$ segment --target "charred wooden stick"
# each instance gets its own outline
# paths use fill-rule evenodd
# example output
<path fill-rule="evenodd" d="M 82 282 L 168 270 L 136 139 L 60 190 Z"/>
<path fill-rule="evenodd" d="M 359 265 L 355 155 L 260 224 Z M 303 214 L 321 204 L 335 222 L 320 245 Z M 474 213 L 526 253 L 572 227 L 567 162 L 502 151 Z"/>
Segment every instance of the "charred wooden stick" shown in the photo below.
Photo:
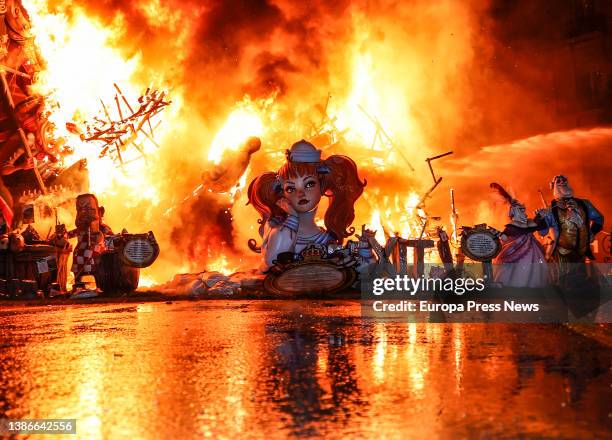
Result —
<path fill-rule="evenodd" d="M 452 240 L 455 244 L 457 241 L 457 226 L 459 218 L 456 208 L 454 193 L 454 189 L 450 187 L 451 209 L 451 222 L 453 231 L 452 234 Z"/>
<path fill-rule="evenodd" d="M 378 120 L 378 119 L 372 116 L 360 105 L 357 106 L 364 114 L 375 126 L 380 137 L 384 136 L 391 147 L 395 149 L 395 150 L 406 163 L 413 173 L 415 170 L 410 161 L 406 158 L 401 149 L 397 147 L 391 138 L 386 132 Z"/>
<path fill-rule="evenodd" d="M 140 152 L 143 158 L 146 162 L 146 157 L 145 153 L 143 149 L 137 142 L 133 141 L 132 143 L 136 149 Z"/>
<path fill-rule="evenodd" d="M 161 148 L 159 144 L 155 141 L 153 137 L 151 136 L 145 131 L 141 129 L 141 131 L 157 148 Z M 151 126 L 150 119 L 151 118 L 147 118 L 147 123 L 148 121 L 149 126 Z M 153 133 L 152 131 L 150 132 Z M 152 127 L 150 128 L 152 129 Z"/>
<path fill-rule="evenodd" d="M 433 240 L 425 239 L 399 239 L 399 244 L 405 246 L 414 248 L 414 263 L 416 267 L 416 275 L 420 277 L 420 276 L 424 274 L 424 265 L 425 263 L 424 258 L 425 252 L 425 248 L 429 248 L 434 247 L 435 244 Z"/>
<path fill-rule="evenodd" d="M 120 145 L 121 141 L 119 138 L 118 141 L 115 142 L 116 152 L 119 160 L 122 165 L 123 165 L 123 161 L 121 153 Z"/>
<path fill-rule="evenodd" d="M 109 149 L 109 145 L 105 146 L 102 150 L 99 155 L 100 158 L 104 157 L 107 153 Z"/>
<path fill-rule="evenodd" d="M 539 194 L 544 208 L 548 208 L 548 204 L 545 199 L 543 193 L 541 189 L 538 189 Z"/>
<path fill-rule="evenodd" d="M 397 273 L 395 266 L 391 263 L 389 259 L 389 255 L 386 254 L 385 250 L 376 240 L 373 232 L 364 231 L 365 236 L 366 240 L 370 246 L 377 256 L 378 260 L 378 265 L 381 270 L 394 277 Z"/>
<path fill-rule="evenodd" d="M 407 246 L 404 239 L 397 237 L 396 243 L 393 249 L 393 262 L 397 270 L 400 275 L 407 275 Z"/>
<path fill-rule="evenodd" d="M 123 94 L 121 90 L 117 84 L 115 83 L 113 83 L 113 85 L 119 94 L 129 110 L 130 110 L 131 113 L 133 113 L 133 110 L 131 106 Z"/>
<path fill-rule="evenodd" d="M 439 177 L 437 181 L 430 188 L 420 199 L 417 205 L 415 206 L 418 208 L 423 208 L 423 206 L 427 198 L 428 198 L 432 195 L 431 194 L 440 183 L 442 181 L 442 177 Z"/>
<path fill-rule="evenodd" d="M 118 112 L 121 122 L 123 122 L 123 117 L 119 100 L 117 95 L 115 95 L 115 100 Z"/>
<path fill-rule="evenodd" d="M 125 104 L 131 113 L 133 115 L 129 118 L 132 118 L 135 113 L 131 105 L 122 92 L 122 91 L 116 83 L 112 83 L 117 91 Z M 154 140 L 152 136 L 153 136 L 153 129 L 149 120 L 148 123 L 150 135 L 145 130 L 141 130 L 141 132 L 159 148 L 159 146 Z"/>
<path fill-rule="evenodd" d="M 112 120 L 108 111 L 102 99 L 100 99 L 101 105 L 102 103 L 103 110 L 105 114 L 106 118 L 107 116 L 108 122 L 109 124 L 113 125 Z"/>

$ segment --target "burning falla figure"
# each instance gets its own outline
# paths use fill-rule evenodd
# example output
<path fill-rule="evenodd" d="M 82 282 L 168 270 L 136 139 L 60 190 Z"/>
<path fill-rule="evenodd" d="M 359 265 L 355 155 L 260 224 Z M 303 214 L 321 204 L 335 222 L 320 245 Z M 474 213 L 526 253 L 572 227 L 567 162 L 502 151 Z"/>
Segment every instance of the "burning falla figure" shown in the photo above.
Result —
<path fill-rule="evenodd" d="M 510 287 L 523 287 L 540 288 L 547 286 L 547 270 L 544 251 L 541 245 L 532 233 L 544 228 L 545 224 L 542 219 L 532 220 L 527 217 L 525 206 L 513 197 L 500 185 L 496 183 L 491 183 L 490 187 L 500 194 L 509 206 L 508 216 L 511 221 L 505 227 L 501 235 L 502 249 L 494 261 L 494 281 Z"/>
<path fill-rule="evenodd" d="M 246 170 L 249 164 L 252 155 L 261 148 L 261 140 L 256 137 L 250 137 L 236 150 L 229 150 L 224 153 L 221 162 L 203 173 L 202 180 L 206 186 L 216 192 L 220 192 L 229 191 L 239 180 Z"/>
<path fill-rule="evenodd" d="M 540 231 L 541 235 L 546 236 L 551 228 L 553 235 L 553 243 L 549 250 L 549 259 L 554 265 L 555 281 L 562 287 L 580 287 L 588 277 L 585 263 L 587 258 L 594 259 L 590 246 L 597 233 L 603 229 L 604 223 L 604 217 L 589 200 L 574 197 L 574 193 L 566 177 L 562 175 L 556 175 L 550 183 L 555 199 L 551 202 L 550 207 L 536 211 L 536 219 L 542 219 L 544 224 Z"/>
<path fill-rule="evenodd" d="M 96 196 L 92 194 L 82 194 L 76 197 L 76 211 L 77 211 L 75 223 L 76 229 L 68 232 L 68 238 L 77 238 L 77 244 L 74 250 L 73 257 L 72 271 L 75 278 L 75 294 L 79 287 L 83 287 L 81 283 L 83 275 L 95 275 L 96 269 L 100 256 L 106 249 L 104 239 L 105 235 L 112 235 L 112 231 L 108 226 L 103 223 L 104 208 L 99 206 Z"/>
<path fill-rule="evenodd" d="M 354 228 L 347 229 L 355 218 L 354 204 L 361 195 L 366 184 L 360 180 L 355 162 L 347 156 L 333 155 L 325 159 L 321 159 L 321 151 L 316 149 L 311 143 L 302 140 L 292 145 L 286 152 L 287 162 L 276 172 L 267 172 L 254 179 L 249 186 L 248 193 L 249 201 L 262 217 L 260 231 L 263 241 L 261 248 L 263 260 L 260 270 L 265 271 L 272 266 L 280 254 L 288 253 L 297 254 L 311 244 L 327 244 L 340 241 L 354 233 Z M 318 206 L 323 195 L 330 198 L 329 206 L 324 217 L 325 229 L 318 226 L 315 222 Z M 254 247 L 253 240 L 249 244 Z"/>

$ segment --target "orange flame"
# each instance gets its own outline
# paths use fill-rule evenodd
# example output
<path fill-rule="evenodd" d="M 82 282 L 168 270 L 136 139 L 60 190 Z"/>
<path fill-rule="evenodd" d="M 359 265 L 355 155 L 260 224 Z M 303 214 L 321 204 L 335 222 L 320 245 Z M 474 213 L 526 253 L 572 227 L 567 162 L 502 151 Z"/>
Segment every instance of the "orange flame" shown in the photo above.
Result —
<path fill-rule="evenodd" d="M 185 103 L 193 99 L 177 84 L 171 92 L 172 105 L 163 115 L 163 124 L 155 133 L 161 150 L 146 139 L 138 139 L 145 149 L 146 161 L 132 149 L 124 167 L 119 167 L 107 158 L 99 158 L 95 148 L 69 134 L 65 128 L 66 122 L 81 123 L 95 115 L 102 117 L 100 99 L 107 99 L 109 111 L 116 112 L 111 98 L 115 93 L 112 83 L 119 83 L 129 101 L 139 96 L 154 81 L 166 86 L 171 70 L 148 74 L 141 54 L 128 56 L 122 49 L 122 40 L 126 35 L 126 18 L 118 13 L 110 25 L 103 25 L 78 6 L 72 7 L 70 15 L 50 9 L 46 0 L 33 0 L 28 6 L 37 43 L 47 64 L 36 85 L 38 92 L 51 97 L 56 104 L 51 117 L 57 128 L 57 135 L 67 138 L 74 151 L 72 156 L 64 158 L 66 165 L 81 158 L 88 159 L 91 188 L 104 201 L 109 222 L 139 229 L 154 227 L 163 250 L 174 248 L 173 228 L 193 220 L 175 217 L 180 204 L 197 197 L 201 168 L 220 164 L 225 152 L 236 150 L 248 136 L 260 136 L 265 147 L 255 155 L 229 195 L 233 219 L 235 248 L 241 253 L 257 227 L 256 216 L 251 207 L 244 207 L 246 196 L 243 189 L 254 176 L 263 171 L 276 169 L 284 161 L 282 151 L 291 142 L 308 135 L 310 127 L 300 119 L 302 110 L 295 96 L 266 98 L 264 103 L 246 96 L 228 110 L 219 129 L 214 133 L 206 123 L 214 127 L 224 110 L 202 116 L 193 116 Z M 424 102 L 431 104 L 444 93 L 424 90 L 435 81 L 423 74 L 427 49 L 437 50 L 436 44 L 419 44 L 426 49 L 409 49 L 405 43 L 402 27 L 389 26 L 390 40 L 400 34 L 399 43 L 387 44 L 374 37 L 377 24 L 356 11 L 352 17 L 355 33 L 336 45 L 344 47 L 348 62 L 329 65 L 330 84 L 341 84 L 327 111 L 348 142 L 329 147 L 323 154 L 347 154 L 357 162 L 362 176 L 369 180 L 365 196 L 357 203 L 355 225 L 368 224 L 378 231 L 377 239 L 384 243 L 383 227 L 389 233 L 413 238 L 420 234 L 422 212 L 416 206 L 424 189 L 415 184 L 403 158 L 416 162 L 425 157 L 426 145 L 423 124 L 416 120 L 413 109 Z M 135 5 L 152 28 L 165 27 L 184 43 L 193 24 L 178 8 L 172 8 L 160 0 L 141 0 Z M 188 264 L 180 253 L 168 253 L 168 264 L 151 270 L 143 279 L 161 281 L 170 274 L 201 263 Z M 227 248 L 226 254 L 208 263 L 206 269 L 227 272 L 237 269 L 241 261 Z M 459 46 L 444 72 L 458 68 L 468 56 Z M 401 182 L 386 183 L 384 179 L 369 179 L 383 172 L 401 176 Z M 175 55 L 178 65 L 185 59 L 185 47 Z M 397 46 L 402 46 L 406 59 L 397 61 Z M 306 119 L 314 119 L 313 111 L 304 111 Z M 457 20 L 456 28 L 464 29 L 462 20 Z"/>

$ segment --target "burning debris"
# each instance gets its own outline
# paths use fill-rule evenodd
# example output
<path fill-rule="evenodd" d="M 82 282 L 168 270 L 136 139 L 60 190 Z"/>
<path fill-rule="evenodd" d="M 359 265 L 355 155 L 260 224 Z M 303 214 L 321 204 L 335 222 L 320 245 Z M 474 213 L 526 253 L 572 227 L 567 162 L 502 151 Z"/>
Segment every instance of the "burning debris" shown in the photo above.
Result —
<path fill-rule="evenodd" d="M 410 171 L 414 172 L 415 170 L 406 156 L 403 152 L 401 147 L 398 147 L 392 137 L 386 132 L 378 118 L 369 114 L 362 105 L 358 105 L 359 109 L 368 119 L 374 125 L 375 129 L 370 149 L 375 151 L 377 150 L 381 150 L 386 152 L 385 160 L 389 160 L 389 153 L 394 152 L 397 154 L 408 167 Z"/>
<path fill-rule="evenodd" d="M 100 101 L 105 119 L 94 117 L 92 121 L 85 123 L 87 133 L 83 133 L 75 123 L 67 123 L 67 129 L 71 132 L 79 135 L 81 140 L 90 143 L 99 143 L 100 149 L 99 158 L 109 156 L 117 163 L 124 165 L 123 154 L 131 145 L 141 154 L 142 158 L 146 159 L 145 149 L 141 145 L 141 135 L 159 149 L 159 145 L 155 140 L 154 131 L 162 121 L 155 121 L 155 117 L 167 106 L 172 102 L 166 100 L 166 92 L 148 88 L 137 100 L 137 105 L 132 106 L 126 98 L 118 85 L 113 84 L 117 92 L 114 97 L 117 115 L 114 119 L 102 99 Z"/>
<path fill-rule="evenodd" d="M 266 295 L 263 284 L 264 276 L 254 271 L 238 272 L 228 275 L 215 271 L 203 272 L 195 274 L 176 274 L 172 280 L 156 287 L 155 291 L 171 296 L 184 295 L 196 298 L 213 298 L 233 296 L 234 297 L 262 297 Z"/>
<path fill-rule="evenodd" d="M 209 167 L 202 175 L 203 184 L 202 189 L 209 190 L 217 193 L 230 192 L 232 189 L 241 184 L 241 178 L 246 177 L 246 172 L 252 155 L 261 149 L 261 140 L 257 137 L 250 137 L 236 150 L 232 150 L 224 153 L 220 162 Z"/>
<path fill-rule="evenodd" d="M 320 114 L 320 120 L 317 122 L 311 122 L 311 126 L 308 138 L 312 143 L 322 148 L 332 148 L 342 143 L 346 142 L 345 136 L 349 129 L 339 129 L 337 125 L 337 117 L 330 114 L 329 105 L 330 107 L 331 94 L 328 95 L 324 106 L 318 105 L 315 107 Z"/>

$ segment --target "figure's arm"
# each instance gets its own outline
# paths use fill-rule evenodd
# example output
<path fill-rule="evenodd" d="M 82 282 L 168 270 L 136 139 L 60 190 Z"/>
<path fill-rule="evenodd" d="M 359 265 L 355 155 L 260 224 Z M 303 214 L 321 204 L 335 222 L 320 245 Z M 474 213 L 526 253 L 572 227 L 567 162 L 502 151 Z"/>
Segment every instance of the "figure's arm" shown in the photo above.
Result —
<path fill-rule="evenodd" d="M 536 226 L 538 229 L 538 230 L 542 229 L 546 229 L 550 227 L 549 226 L 547 222 L 544 218 L 536 216 L 533 220 L 536 224 Z"/>
<path fill-rule="evenodd" d="M 266 222 L 263 242 L 261 248 L 262 256 L 264 260 L 264 271 L 272 266 L 280 253 L 285 252 L 295 252 L 295 244 L 297 237 L 298 220 L 297 216 L 288 216 L 286 220 L 281 224 L 277 225 L 271 225 L 270 222 Z"/>
<path fill-rule="evenodd" d="M 552 210 L 549 208 L 544 208 L 536 210 L 536 214 L 533 220 L 538 227 L 538 233 L 543 237 L 547 236 L 550 228 L 553 224 L 553 219 Z"/>
<path fill-rule="evenodd" d="M 591 226 L 591 232 L 593 236 L 602 230 L 604 226 L 604 218 L 603 214 L 592 205 L 590 201 L 586 200 L 585 199 L 585 203 L 587 208 L 587 214 L 589 219 L 591 223 L 590 228 Z"/>
<path fill-rule="evenodd" d="M 282 223 L 275 223 L 273 219 L 268 220 L 264 226 L 264 238 L 261 249 L 263 259 L 263 263 L 261 268 L 264 272 L 272 266 L 280 253 L 285 252 L 295 252 L 295 246 L 299 224 L 299 218 L 297 212 L 291 205 L 287 199 L 283 197 L 276 202 L 277 206 L 287 213 L 287 216 Z"/>

